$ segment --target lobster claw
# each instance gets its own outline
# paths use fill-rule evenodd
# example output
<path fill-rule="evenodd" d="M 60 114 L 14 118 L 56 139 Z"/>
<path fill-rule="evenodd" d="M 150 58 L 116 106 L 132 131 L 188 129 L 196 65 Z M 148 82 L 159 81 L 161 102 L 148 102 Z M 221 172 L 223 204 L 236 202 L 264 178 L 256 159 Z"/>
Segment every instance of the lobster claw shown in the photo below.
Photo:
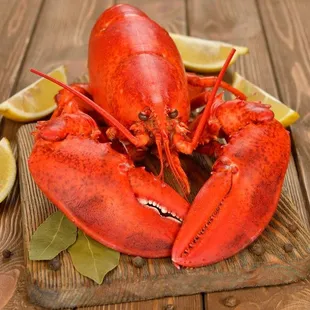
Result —
<path fill-rule="evenodd" d="M 206 182 L 196 197 L 175 241 L 172 253 L 172 260 L 176 266 L 195 267 L 203 266 L 217 262 L 236 254 L 255 240 L 267 226 L 276 209 L 289 160 L 290 150 L 290 139 L 288 133 L 279 122 L 273 119 L 273 114 L 265 105 L 258 103 L 247 103 L 239 100 L 222 103 L 214 113 L 216 118 L 222 126 L 222 130 L 227 134 L 229 143 L 222 149 L 221 155 L 214 164 L 211 178 Z M 246 115 L 246 122 L 241 129 L 242 118 Z"/>
<path fill-rule="evenodd" d="M 165 257 L 171 255 L 171 248 L 188 208 L 188 203 L 171 188 L 141 168 L 136 168 L 128 157 L 115 151 L 110 144 L 98 142 L 99 131 L 92 118 L 78 110 L 75 114 L 64 114 L 51 120 L 40 124 L 35 134 L 36 142 L 29 160 L 30 171 L 36 183 L 44 193 L 70 220 L 91 237 L 109 247 L 126 254 L 148 257 Z"/>

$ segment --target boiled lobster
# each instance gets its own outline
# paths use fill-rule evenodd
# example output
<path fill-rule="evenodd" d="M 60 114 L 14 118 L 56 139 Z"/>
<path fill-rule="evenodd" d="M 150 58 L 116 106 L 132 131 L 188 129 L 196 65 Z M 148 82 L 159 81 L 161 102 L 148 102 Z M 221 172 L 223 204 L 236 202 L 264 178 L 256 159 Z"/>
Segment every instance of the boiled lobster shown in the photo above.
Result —
<path fill-rule="evenodd" d="M 167 32 L 138 9 L 128 5 L 116 5 L 104 12 L 99 18 L 90 34 L 88 63 L 90 84 L 75 84 L 70 87 L 34 70 L 32 71 L 57 83 L 65 88 L 56 97 L 58 106 L 50 120 L 39 123 L 35 134 L 35 145 L 29 160 L 30 171 L 35 181 L 48 198 L 57 206 L 79 227 L 96 240 L 123 253 L 148 257 L 161 257 L 171 255 L 176 266 L 196 267 L 213 263 L 231 256 L 247 246 L 264 230 L 276 209 L 289 159 L 290 149 L 289 134 L 275 118 L 269 107 L 259 102 L 246 102 L 246 96 L 221 80 L 234 52 L 229 56 L 218 77 L 201 77 L 185 72 L 180 55 L 174 43 Z M 185 198 L 191 188 L 179 161 L 179 153 L 191 154 L 195 151 L 216 157 L 212 174 L 201 189 L 190 207 L 187 201 L 163 181 L 163 166 L 169 166 Z M 161 170 L 157 177 L 134 165 L 134 161 L 147 155 L 149 150 L 156 155 L 161 162 Z M 224 101 L 217 91 L 220 86 L 237 96 L 234 100 Z M 204 88 L 203 92 L 193 98 L 189 98 L 189 87 Z M 190 112 L 200 106 L 207 106 L 192 119 Z M 226 143 L 221 143 L 219 138 L 225 139 Z"/>

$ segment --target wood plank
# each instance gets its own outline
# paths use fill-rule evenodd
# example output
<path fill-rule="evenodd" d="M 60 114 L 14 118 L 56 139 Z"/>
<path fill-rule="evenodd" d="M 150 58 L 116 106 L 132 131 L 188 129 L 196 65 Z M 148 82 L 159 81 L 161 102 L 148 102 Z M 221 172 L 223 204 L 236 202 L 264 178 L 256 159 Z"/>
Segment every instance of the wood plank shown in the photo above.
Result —
<path fill-rule="evenodd" d="M 180 309 L 180 310 L 184 309 L 197 310 L 203 309 L 202 305 L 203 305 L 202 295 L 198 294 L 197 295 L 178 297 L 173 297 L 163 298 L 152 300 L 138 302 L 134 302 L 118 304 L 101 306 L 80 308 L 83 310 L 144 310 L 148 309 L 157 310 L 176 310 Z"/>
<path fill-rule="evenodd" d="M 198 294 L 193 296 L 171 297 L 164 298 L 153 300 L 146 301 L 125 303 L 119 304 L 88 307 L 78 308 L 70 308 L 76 310 L 143 310 L 149 309 L 156 310 L 188 310 L 186 309 L 195 310 L 201 310 L 203 301 L 202 299 L 202 295 Z M 13 297 L 8 303 L 3 310 L 42 310 L 46 309 L 34 304 L 30 303 L 28 299 L 27 292 L 27 281 L 23 272 L 20 277 L 16 290 Z M 10 284 L 7 278 L 4 284 L 7 289 Z M 1 287 L 1 281 L 0 284 Z"/>
<path fill-rule="evenodd" d="M 164 298 L 153 300 L 137 302 L 124 303 L 120 304 L 108 305 L 90 307 L 76 308 L 72 308 L 75 310 L 142 310 L 148 309 L 157 310 L 179 310 L 185 309 L 196 310 L 202 310 L 202 295 L 198 294 L 193 296 L 171 297 Z M 8 303 L 2 310 L 42 310 L 46 309 L 34 304 L 29 303 L 27 292 L 27 282 L 25 278 L 24 272 L 20 277 L 17 287 L 12 298 Z M 11 282 L 8 282 L 8 278 L 5 278 L 6 282 L 2 284 L 5 285 L 7 290 Z"/>
<path fill-rule="evenodd" d="M 0 103 L 11 96 L 12 91 L 16 89 L 17 76 L 21 69 L 22 63 L 37 21 L 37 17 L 43 2 L 42 0 L 17 0 L 13 1 L 5 0 L 0 2 L 0 36 L 3 41 L 1 44 L 0 61 Z M 6 137 L 11 141 L 13 149 L 15 150 L 15 134 L 20 125 L 4 118 L 3 120 L 0 114 L 1 130 L 1 135 Z"/>
<path fill-rule="evenodd" d="M 28 47 L 36 24 L 37 18 L 43 2 L 42 0 L 17 0 L 13 1 L 7 0 L 3 0 L 0 4 L 0 35 L 2 42 L 1 41 L 0 64 L 0 103 L 10 97 L 12 91 L 16 89 L 17 76 L 21 69 L 25 54 Z M 3 120 L 0 114 L 1 130 L 1 136 L 5 136 L 11 141 L 13 149 L 15 150 L 15 134 L 20 125 L 4 118 Z"/>
<path fill-rule="evenodd" d="M 38 0 L 10 1 L 4 0 L 0 2 L 0 35 L 1 39 L 0 62 L 0 102 L 8 98 L 12 92 L 16 82 L 17 76 L 23 61 L 25 53 L 29 44 L 31 37 L 41 5 L 42 1 Z M 1 254 L 0 267 L 0 310 L 4 307 L 15 292 L 20 273 L 24 270 L 22 242 L 21 219 L 19 200 L 19 188 L 17 181 L 10 195 L 0 205 L 0 253 L 6 249 L 14 253 L 10 259 L 3 259 Z M 4 135 L 0 128 L 0 138 Z M 10 134 L 6 136 L 10 139 Z M 4 126 L 2 121 L 2 123 L 2 129 Z"/>
<path fill-rule="evenodd" d="M 209 294 L 206 299 L 206 303 L 211 310 L 225 310 L 229 309 L 248 310 L 273 310 L 277 309 L 298 310 L 306 310 L 310 309 L 310 289 L 302 282 L 296 284 L 281 286 L 267 287 L 233 291 L 231 292 L 226 292 Z M 235 304 L 235 307 L 231 306 Z"/>
<path fill-rule="evenodd" d="M 0 34 L 1 40 L 0 63 L 0 102 L 1 102 L 9 97 L 12 91 L 26 51 L 30 41 L 31 37 L 42 2 L 42 0 L 2 0 L 0 4 Z"/>
<path fill-rule="evenodd" d="M 185 0 L 173 0 L 169 1 L 159 0 L 146 1 L 142 0 L 129 0 L 125 3 L 135 6 L 139 8 L 147 14 L 150 18 L 154 20 L 158 23 L 168 31 L 172 32 L 185 34 L 187 26 L 186 25 L 186 11 Z M 120 0 L 116 0 L 116 3 L 124 3 L 124 1 Z"/>
<path fill-rule="evenodd" d="M 194 0 L 188 2 L 189 12 L 189 30 L 191 35 L 210 39 L 226 41 L 231 43 L 248 46 L 250 50 L 250 54 L 244 57 L 238 59 L 237 63 L 231 68 L 231 71 L 236 71 L 254 83 L 258 85 L 276 97 L 279 97 L 263 31 L 256 6 L 255 1 L 249 1 L 245 2 L 237 1 L 204 1 Z M 289 193 L 296 205 L 297 211 L 305 226 L 309 228 L 309 215 L 307 207 L 307 203 L 302 194 L 302 190 L 298 181 L 298 175 L 293 158 L 291 160 L 286 177 L 284 190 Z M 206 295 L 205 304 L 212 309 L 220 309 L 220 301 L 225 299 L 229 295 L 240 297 L 249 294 L 253 296 L 256 294 L 262 298 L 262 303 L 258 303 L 262 309 L 267 309 L 262 306 L 266 289 L 250 289 L 227 293 L 216 293 Z M 283 286 L 282 295 L 290 291 L 289 286 Z M 270 299 L 274 291 L 267 289 Z M 268 31 L 270 34 L 270 28 L 274 28 L 269 26 Z M 270 4 L 275 2 L 265 1 Z"/>
<path fill-rule="evenodd" d="M 310 21 L 307 14 L 310 9 L 310 4 L 308 0 L 291 1 L 287 0 L 281 1 L 267 1 L 269 0 L 257 1 L 271 55 L 278 86 L 280 97 L 285 103 L 300 113 L 301 119 L 291 127 L 296 153 L 296 157 L 299 175 L 303 183 L 304 192 L 308 202 L 310 201 L 310 149 L 309 145 L 310 125 L 309 109 L 310 87 L 310 60 L 308 51 L 310 47 L 310 35 L 308 30 L 310 26 Z"/>
<path fill-rule="evenodd" d="M 68 77 L 71 82 L 78 76 L 87 72 L 87 55 L 88 41 L 91 29 L 95 21 L 104 10 L 113 4 L 113 0 L 102 1 L 98 0 L 94 1 L 72 0 L 68 0 L 64 2 L 61 1 L 57 3 L 50 1 L 45 2 L 38 20 L 37 25 L 20 77 L 17 87 L 17 90 L 21 89 L 38 79 L 38 77 L 30 72 L 30 68 L 35 68 L 44 72 L 49 72 L 53 69 L 63 64 L 68 68 Z"/>

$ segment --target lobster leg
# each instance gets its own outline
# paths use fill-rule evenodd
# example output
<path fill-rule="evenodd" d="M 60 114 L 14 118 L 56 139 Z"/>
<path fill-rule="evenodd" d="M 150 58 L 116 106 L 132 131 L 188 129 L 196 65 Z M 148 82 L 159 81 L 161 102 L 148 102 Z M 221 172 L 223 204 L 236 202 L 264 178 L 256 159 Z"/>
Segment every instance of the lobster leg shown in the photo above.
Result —
<path fill-rule="evenodd" d="M 187 73 L 187 80 L 189 85 L 196 87 L 203 87 L 205 88 L 210 87 L 214 87 L 218 77 L 213 76 L 207 77 L 202 77 L 192 73 Z M 233 94 L 238 98 L 242 99 L 246 99 L 246 96 L 241 92 L 227 83 L 223 81 L 220 82 L 220 87 L 227 90 Z"/>
<path fill-rule="evenodd" d="M 55 100 L 57 104 L 57 107 L 54 112 L 51 118 L 53 118 L 52 119 L 61 115 L 63 111 L 63 110 L 68 104 L 69 103 L 73 101 L 73 100 L 77 102 L 78 105 L 80 110 L 87 113 L 90 110 L 88 105 L 87 107 L 84 102 L 80 98 L 76 97 L 73 93 L 65 89 L 61 89 L 55 97 Z M 88 97 L 91 97 L 90 92 L 89 85 L 87 84 L 82 84 L 74 83 L 76 84 L 71 84 L 70 87 Z"/>
<path fill-rule="evenodd" d="M 208 143 L 204 145 L 198 146 L 198 147 L 195 151 L 205 155 L 210 156 L 217 158 L 222 154 L 224 146 L 217 141 L 215 140 L 213 140 Z"/>
<path fill-rule="evenodd" d="M 210 91 L 206 91 L 202 92 L 190 100 L 191 110 L 194 110 L 203 106 L 207 104 L 209 96 L 210 96 Z"/>
<path fill-rule="evenodd" d="M 220 155 L 214 165 L 212 175 L 202 188 L 195 199 L 174 244 L 172 255 L 173 262 L 177 265 L 195 267 L 211 264 L 234 255 L 254 241 L 266 227 L 276 209 L 289 159 L 290 149 L 290 142 L 289 135 L 282 125 L 273 118 L 273 113 L 264 105 L 260 103 L 251 103 L 238 100 L 234 100 L 217 106 L 213 111 L 210 118 L 219 123 L 219 130 L 224 131 L 228 143 L 222 150 Z"/>

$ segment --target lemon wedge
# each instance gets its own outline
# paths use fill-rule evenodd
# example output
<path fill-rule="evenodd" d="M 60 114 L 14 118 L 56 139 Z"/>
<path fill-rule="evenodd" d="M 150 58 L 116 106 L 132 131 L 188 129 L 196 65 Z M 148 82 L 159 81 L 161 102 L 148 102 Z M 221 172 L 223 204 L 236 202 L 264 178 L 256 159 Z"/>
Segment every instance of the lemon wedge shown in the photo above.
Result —
<path fill-rule="evenodd" d="M 243 92 L 247 97 L 247 101 L 261 101 L 262 103 L 271 105 L 271 109 L 274 113 L 277 120 L 285 127 L 286 127 L 296 122 L 299 117 L 298 113 L 287 106 L 274 97 L 269 94 L 257 86 L 253 84 L 237 73 L 235 72 L 233 77 L 233 81 L 232 86 Z"/>
<path fill-rule="evenodd" d="M 224 42 L 207 40 L 202 39 L 173 33 L 168 33 L 174 41 L 181 55 L 185 68 L 189 70 L 205 73 L 219 72 L 224 64 L 224 63 L 232 48 L 236 48 L 236 52 L 231 60 L 230 65 L 234 63 L 240 55 L 245 55 L 249 51 L 247 47 L 239 46 L 232 45 Z"/>
<path fill-rule="evenodd" d="M 41 78 L 2 103 L 0 105 L 0 114 L 9 119 L 20 122 L 28 122 L 37 120 L 50 114 L 57 107 L 53 97 L 57 94 L 61 87 L 45 79 Z M 50 72 L 49 75 L 65 83 L 67 83 L 66 71 L 63 65 Z"/>
<path fill-rule="evenodd" d="M 13 154 L 11 149 L 9 141 L 5 138 L 0 139 L 0 203 L 5 199 L 11 190 L 14 184 L 16 177 L 16 162 Z"/>

